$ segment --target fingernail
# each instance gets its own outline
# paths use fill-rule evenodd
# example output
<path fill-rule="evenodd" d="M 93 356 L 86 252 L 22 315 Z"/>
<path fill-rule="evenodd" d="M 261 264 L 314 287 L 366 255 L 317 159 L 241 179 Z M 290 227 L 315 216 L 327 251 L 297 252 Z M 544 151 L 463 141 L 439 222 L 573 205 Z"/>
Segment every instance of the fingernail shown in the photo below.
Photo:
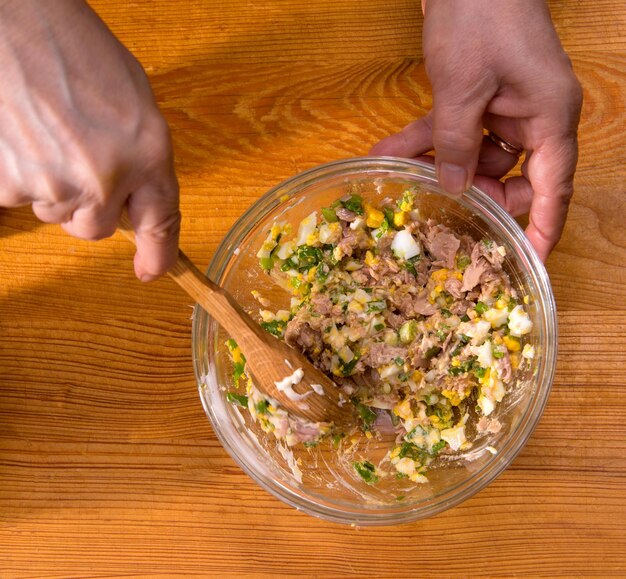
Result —
<path fill-rule="evenodd" d="M 438 178 L 442 187 L 449 193 L 453 195 L 461 195 L 468 187 L 468 174 L 465 168 L 451 163 L 443 162 L 439 165 Z"/>
<path fill-rule="evenodd" d="M 159 276 L 155 276 L 150 274 L 145 273 L 147 274 L 143 274 L 139 277 L 140 281 L 145 282 L 149 282 L 155 280 Z"/>

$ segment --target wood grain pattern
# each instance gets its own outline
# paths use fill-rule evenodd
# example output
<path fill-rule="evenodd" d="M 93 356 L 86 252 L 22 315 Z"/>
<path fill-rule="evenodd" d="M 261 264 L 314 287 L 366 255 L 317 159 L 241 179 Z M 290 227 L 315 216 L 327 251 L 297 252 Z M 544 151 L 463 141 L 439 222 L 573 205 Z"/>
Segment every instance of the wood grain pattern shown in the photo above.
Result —
<path fill-rule="evenodd" d="M 0 577 L 225 576 L 385 577 L 543 575 L 607 577 L 626 574 L 626 239 L 626 5 L 615 0 L 553 1 L 550 10 L 585 90 L 575 195 L 564 237 L 547 263 L 559 309 L 559 364 L 551 398 L 536 432 L 510 468 L 494 483 L 466 503 L 432 519 L 401 527 L 354 529 L 323 522 L 291 509 L 256 486 L 225 453 L 211 430 L 198 399 L 191 361 L 190 300 L 168 278 L 146 286 L 133 280 L 131 247 L 119 236 L 95 244 L 72 239 L 56 227 L 38 223 L 28 209 L 0 212 Z M 91 4 L 147 68 L 158 100 L 172 127 L 182 193 L 183 245 L 193 261 L 204 268 L 228 228 L 253 201 L 279 181 L 318 163 L 366 153 L 372 144 L 430 108 L 430 93 L 421 57 L 419 3 L 411 0 L 342 2 L 290 0 L 154 0 L 134 3 L 97 0 Z"/>

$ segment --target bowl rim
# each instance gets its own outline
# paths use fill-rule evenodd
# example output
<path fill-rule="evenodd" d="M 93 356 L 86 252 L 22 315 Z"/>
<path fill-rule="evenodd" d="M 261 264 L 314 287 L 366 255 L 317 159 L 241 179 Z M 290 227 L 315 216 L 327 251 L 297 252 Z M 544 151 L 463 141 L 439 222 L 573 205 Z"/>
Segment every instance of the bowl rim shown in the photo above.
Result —
<path fill-rule="evenodd" d="M 498 450 L 499 460 L 492 460 L 461 483 L 437 495 L 426 504 L 412 508 L 388 507 L 384 512 L 332 507 L 314 502 L 273 478 L 270 483 L 256 473 L 218 427 L 219 420 L 202 391 L 207 388 L 206 375 L 202 375 L 196 349 L 201 323 L 204 316 L 207 326 L 217 323 L 196 304 L 192 317 L 193 365 L 202 404 L 216 435 L 225 449 L 243 470 L 262 488 L 289 505 L 325 520 L 360 526 L 378 526 L 405 523 L 432 516 L 457 505 L 475 495 L 508 468 L 527 442 L 542 416 L 552 385 L 556 368 L 558 345 L 558 328 L 555 302 L 547 271 L 521 228 L 511 215 L 480 189 L 473 185 L 461 196 L 485 221 L 495 225 L 500 235 L 516 248 L 524 273 L 530 276 L 541 298 L 536 300 L 540 307 L 544 348 L 549 348 L 551 352 L 544 352 L 540 366 L 541 375 L 518 427 L 505 438 L 503 447 Z M 365 169 L 369 171 L 405 173 L 426 181 L 446 197 L 456 199 L 440 190 L 433 165 L 419 160 L 391 157 L 353 157 L 318 165 L 292 176 L 273 187 L 246 209 L 229 230 L 217 248 L 205 274 L 217 283 L 223 275 L 230 256 L 242 241 L 251 223 L 257 222 L 257 217 L 267 214 L 284 201 L 284 195 L 326 178 Z"/>

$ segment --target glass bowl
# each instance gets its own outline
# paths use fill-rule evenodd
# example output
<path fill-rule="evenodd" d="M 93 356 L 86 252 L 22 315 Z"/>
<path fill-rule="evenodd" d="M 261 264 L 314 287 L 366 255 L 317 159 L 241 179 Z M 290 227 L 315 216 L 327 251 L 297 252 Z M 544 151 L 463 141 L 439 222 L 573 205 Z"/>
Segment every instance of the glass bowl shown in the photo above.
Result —
<path fill-rule="evenodd" d="M 356 475 L 350 461 L 329 450 L 330 446 L 286 448 L 262 430 L 249 413 L 226 401 L 226 391 L 232 382 L 232 360 L 225 342 L 229 337 L 206 312 L 196 306 L 193 317 L 193 359 L 202 403 L 216 433 L 224 447 L 246 473 L 262 487 L 288 504 L 307 513 L 332 521 L 362 526 L 399 524 L 431 516 L 466 500 L 495 479 L 511 462 L 526 443 L 539 420 L 548 397 L 555 371 L 557 348 L 557 326 L 554 300 L 546 270 L 519 226 L 505 211 L 475 186 L 458 199 L 448 196 L 438 185 L 433 167 L 422 162 L 386 157 L 341 160 L 308 170 L 273 188 L 248 209 L 229 231 L 213 257 L 206 275 L 230 292 L 245 309 L 258 318 L 259 304 L 250 292 L 257 289 L 272 303 L 268 309 L 289 309 L 290 296 L 261 271 L 256 254 L 273 222 L 280 219 L 296 226 L 303 218 L 347 193 L 357 191 L 366 199 L 379 200 L 387 196 L 395 198 L 408 186 L 418 188 L 418 204 L 422 217 L 432 217 L 461 233 L 468 233 L 477 239 L 488 237 L 506 248 L 505 268 L 515 289 L 531 298 L 527 309 L 533 322 L 533 329 L 527 340 L 535 347 L 535 355 L 519 378 L 518 386 L 498 405 L 496 416 L 503 425 L 498 433 L 476 438 L 470 451 L 459 453 L 429 470 L 427 483 L 419 484 L 393 478 L 380 486 L 368 485 Z M 384 452 L 375 439 L 359 452 Z"/>

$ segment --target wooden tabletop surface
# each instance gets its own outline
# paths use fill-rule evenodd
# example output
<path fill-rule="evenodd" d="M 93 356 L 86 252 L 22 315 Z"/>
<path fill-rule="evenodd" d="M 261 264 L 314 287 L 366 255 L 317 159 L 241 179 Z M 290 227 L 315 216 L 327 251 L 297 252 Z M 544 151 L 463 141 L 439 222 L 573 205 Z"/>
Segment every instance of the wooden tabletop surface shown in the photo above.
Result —
<path fill-rule="evenodd" d="M 620 0 L 552 1 L 555 23 L 585 90 L 576 191 L 564 237 L 547 263 L 557 301 L 560 330 L 558 370 L 551 397 L 539 428 L 510 468 L 473 499 L 432 519 L 397 527 L 357 529 L 321 521 L 290 508 L 254 485 L 220 446 L 200 405 L 191 362 L 190 301 L 169 278 L 143 286 L 132 276 L 132 246 L 119 235 L 97 243 L 75 240 L 55 226 L 39 224 L 28 208 L 0 212 L 0 577 L 88 577 L 192 574 L 205 577 L 278 575 L 392 577 L 504 575 L 626 575 L 626 5 Z M 160 105 L 172 128 L 182 193 L 183 228 L 181 245 L 204 268 L 227 230 L 252 202 L 276 183 L 315 164 L 365 154 L 371 145 L 429 108 L 430 95 L 421 55 L 421 14 L 417 1 L 245 0 L 97 0 L 91 4 L 147 69 Z"/>

